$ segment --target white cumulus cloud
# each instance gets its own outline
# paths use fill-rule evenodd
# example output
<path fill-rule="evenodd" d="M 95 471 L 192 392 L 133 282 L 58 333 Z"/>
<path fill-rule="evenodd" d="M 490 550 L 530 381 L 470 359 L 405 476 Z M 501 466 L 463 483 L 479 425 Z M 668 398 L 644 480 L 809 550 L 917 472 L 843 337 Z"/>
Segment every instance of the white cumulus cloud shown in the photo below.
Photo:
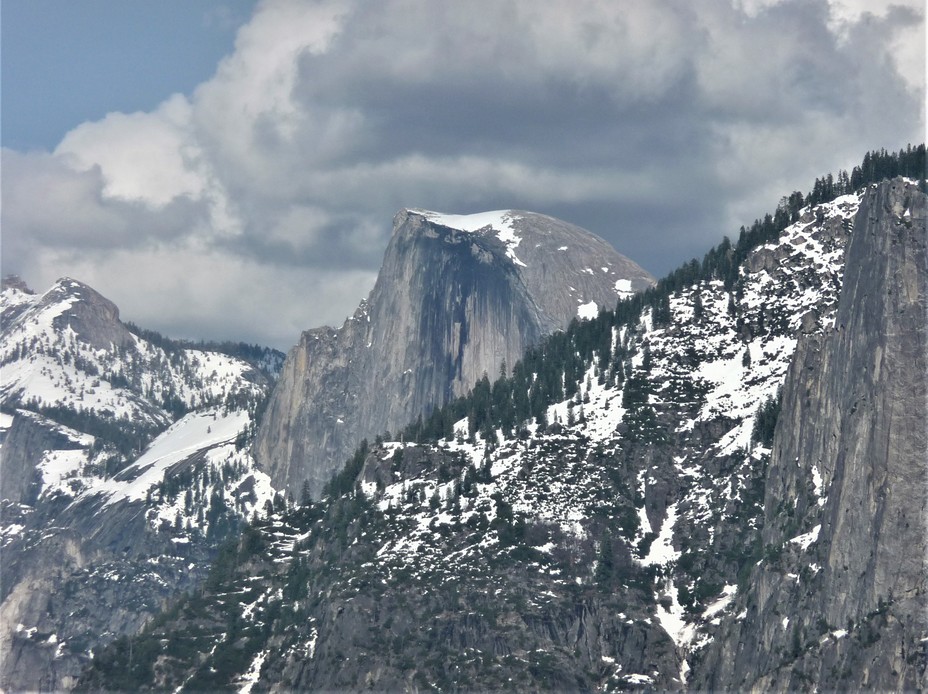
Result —
<path fill-rule="evenodd" d="M 111 113 L 99 121 L 76 124 L 51 154 L 3 151 L 3 267 L 42 288 L 60 275 L 74 275 L 106 293 L 136 322 L 169 334 L 293 344 L 303 328 L 342 321 L 372 286 L 396 210 L 409 206 L 463 213 L 510 207 L 542 211 L 588 227 L 659 275 L 765 213 L 788 191 L 810 187 L 813 176 L 854 165 L 866 150 L 921 141 L 924 129 L 924 8 L 918 2 L 874 3 L 850 0 L 713 0 L 696 4 L 659 0 L 548 2 L 517 0 L 445 3 L 428 0 L 265 0 L 238 32 L 234 51 L 190 94 L 173 94 L 148 113 Z"/>

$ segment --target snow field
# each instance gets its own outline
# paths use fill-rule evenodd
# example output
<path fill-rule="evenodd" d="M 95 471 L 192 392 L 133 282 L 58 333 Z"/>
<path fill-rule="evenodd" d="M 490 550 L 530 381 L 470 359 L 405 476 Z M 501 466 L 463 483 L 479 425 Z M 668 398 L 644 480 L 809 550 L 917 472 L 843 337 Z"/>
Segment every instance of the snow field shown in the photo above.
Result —
<path fill-rule="evenodd" d="M 257 397 L 262 388 L 250 376 L 252 369 L 247 363 L 222 354 L 189 349 L 170 354 L 132 334 L 130 348 L 120 349 L 113 345 L 106 349 L 97 348 L 86 342 L 69 327 L 56 327 L 55 322 L 65 317 L 80 299 L 81 285 L 70 280 L 62 280 L 42 295 L 25 295 L 16 289 L 2 292 L 3 312 L 23 309 L 3 330 L 0 340 L 0 361 L 3 365 L 3 379 L 0 385 L 0 398 L 3 402 L 30 403 L 39 406 L 57 406 L 160 427 L 167 425 L 172 419 L 164 408 L 168 401 L 178 399 L 188 407 L 194 408 L 216 403 L 240 390 Z"/>
<path fill-rule="evenodd" d="M 153 441 L 142 455 L 121 474 L 122 480 L 111 479 L 98 486 L 96 491 L 107 496 L 105 507 L 123 500 L 133 501 L 144 500 L 148 491 L 164 478 L 164 473 L 167 468 L 197 452 L 232 442 L 249 422 L 248 412 L 239 411 L 224 415 L 217 411 L 192 413 L 175 423 Z"/>
<path fill-rule="evenodd" d="M 496 237 L 506 246 L 506 255 L 517 265 L 526 267 L 525 263 L 518 258 L 515 251 L 522 239 L 515 232 L 513 222 L 519 219 L 518 215 L 509 210 L 490 211 L 468 215 L 456 215 L 424 210 L 412 210 L 427 218 L 433 223 L 467 232 L 491 231 L 496 233 Z"/>

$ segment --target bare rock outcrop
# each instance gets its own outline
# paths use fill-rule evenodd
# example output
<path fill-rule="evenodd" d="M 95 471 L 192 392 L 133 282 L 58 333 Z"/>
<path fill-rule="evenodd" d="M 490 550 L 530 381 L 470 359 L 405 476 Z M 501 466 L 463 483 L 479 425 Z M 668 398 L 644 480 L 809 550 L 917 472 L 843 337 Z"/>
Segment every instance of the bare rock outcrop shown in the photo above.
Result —
<path fill-rule="evenodd" d="M 814 685 L 822 691 L 912 691 L 928 687 L 926 676 L 928 631 L 928 549 L 925 524 L 928 496 L 926 481 L 926 287 L 928 271 L 926 252 L 926 205 L 928 197 L 909 181 L 897 179 L 872 186 L 864 195 L 847 250 L 845 278 L 833 333 L 823 337 L 803 336 L 786 380 L 766 488 L 763 558 L 752 572 L 749 586 L 716 642 L 709 647 L 690 684 L 710 690 L 802 690 Z"/>
<path fill-rule="evenodd" d="M 304 332 L 298 345 L 291 350 L 257 436 L 255 451 L 259 464 L 271 475 L 275 486 L 299 495 L 306 483 L 311 496 L 318 497 L 333 473 L 340 469 L 362 439 L 404 426 L 426 411 L 468 391 L 485 373 L 494 378 L 504 364 L 512 365 L 540 337 L 562 328 L 579 315 L 595 315 L 597 308 L 611 308 L 619 298 L 652 285 L 653 277 L 597 236 L 559 220 L 531 212 L 510 211 L 461 216 L 403 209 L 394 218 L 394 231 L 373 291 L 340 329 L 321 328 Z"/>

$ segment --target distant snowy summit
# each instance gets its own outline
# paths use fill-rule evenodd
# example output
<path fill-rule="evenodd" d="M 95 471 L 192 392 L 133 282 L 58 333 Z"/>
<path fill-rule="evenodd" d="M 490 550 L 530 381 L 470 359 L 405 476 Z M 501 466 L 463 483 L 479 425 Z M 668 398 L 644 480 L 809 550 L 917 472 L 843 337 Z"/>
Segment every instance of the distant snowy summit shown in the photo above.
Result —
<path fill-rule="evenodd" d="M 454 215 L 417 209 L 409 211 L 422 215 L 434 224 L 469 232 L 480 232 L 493 233 L 506 247 L 506 255 L 517 265 L 526 266 L 516 255 L 515 250 L 519 245 L 522 239 L 516 232 L 515 223 L 521 219 L 520 213 L 510 210 L 492 211 L 467 215 Z"/>
<path fill-rule="evenodd" d="M 341 329 L 323 328 L 307 331 L 288 356 L 279 385 L 272 397 L 256 441 L 256 458 L 279 488 L 288 488 L 297 496 L 306 484 L 311 495 L 318 498 L 333 473 L 341 469 L 360 441 L 403 426 L 428 410 L 468 391 L 484 374 L 494 378 L 506 364 L 510 367 L 543 336 L 567 327 L 573 319 L 594 317 L 600 310 L 613 308 L 618 300 L 654 284 L 650 274 L 594 234 L 556 218 L 527 211 L 501 210 L 468 215 L 457 215 L 419 209 L 404 209 L 395 214 L 393 233 L 373 292 Z"/>
<path fill-rule="evenodd" d="M 160 609 L 168 595 L 193 589 L 205 575 L 218 544 L 242 522 L 274 500 L 268 477 L 256 469 L 249 448 L 258 412 L 271 387 L 274 351 L 246 346 L 181 343 L 121 322 L 117 305 L 83 282 L 63 277 L 42 293 L 35 293 L 18 277 L 3 279 L 0 306 L 0 568 L 5 590 L 0 608 L 0 666 L 0 691 L 69 690 L 91 652 L 121 633 L 131 633 Z M 73 601 L 73 609 L 62 607 L 62 600 Z"/>
<path fill-rule="evenodd" d="M 566 286 L 577 316 L 587 318 L 595 316 L 599 309 L 613 307 L 612 293 L 618 299 L 625 298 L 654 284 L 653 276 L 633 261 L 617 252 L 607 241 L 584 229 L 548 215 L 522 210 L 494 210 L 465 215 L 411 208 L 400 211 L 394 219 L 394 232 L 402 226 L 400 220 L 413 216 L 422 217 L 432 225 L 496 240 L 501 244 L 503 253 L 529 281 L 543 283 L 550 279 L 552 263 L 559 265 L 559 273 L 575 279 Z M 609 300 L 597 302 L 594 295 L 602 284 L 602 277 L 609 278 L 611 290 Z"/>

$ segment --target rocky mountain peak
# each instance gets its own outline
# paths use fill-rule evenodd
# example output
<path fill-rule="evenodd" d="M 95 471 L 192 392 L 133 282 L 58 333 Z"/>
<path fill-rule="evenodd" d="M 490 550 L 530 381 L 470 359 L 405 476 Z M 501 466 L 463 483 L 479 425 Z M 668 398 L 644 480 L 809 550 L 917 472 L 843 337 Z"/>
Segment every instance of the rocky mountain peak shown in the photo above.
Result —
<path fill-rule="evenodd" d="M 161 689 L 419 690 L 716 691 L 913 691 L 926 689 L 926 587 L 924 518 L 926 233 L 926 196 L 911 182 L 898 179 L 859 191 L 782 210 L 665 279 L 656 289 L 542 340 L 494 384 L 481 380 L 470 394 L 386 439 L 361 447 L 321 501 L 260 519 L 238 545 L 238 567 L 228 561 L 217 569 L 213 586 L 189 599 L 134 643 L 138 676 L 126 676 L 133 650 L 113 648 L 84 675 L 87 689 L 150 687 Z M 389 345 L 401 336 L 380 322 L 377 290 L 370 301 L 371 321 L 313 340 L 333 352 L 347 330 Z M 478 282 L 521 280 L 519 265 L 494 263 L 466 265 Z M 426 227 L 419 253 L 438 238 Z"/>
<path fill-rule="evenodd" d="M 548 216 L 512 210 L 456 215 L 406 208 L 395 215 L 394 228 L 377 281 L 367 300 L 339 330 L 319 329 L 304 333 L 299 345 L 291 352 L 257 438 L 256 456 L 278 485 L 298 492 L 306 481 L 311 494 L 318 497 L 326 481 L 339 469 L 361 439 L 399 428 L 430 409 L 468 391 L 484 374 L 496 376 L 504 364 L 512 365 L 539 337 L 565 327 L 575 318 L 593 317 L 601 308 L 612 308 L 618 299 L 654 283 L 651 275 L 590 232 Z"/>
<path fill-rule="evenodd" d="M 0 626 L 0 690 L 67 691 L 94 648 L 120 633 L 137 631 L 174 591 L 189 589 L 202 579 L 218 543 L 241 522 L 274 498 L 267 477 L 256 470 L 247 445 L 254 432 L 256 414 L 269 389 L 269 382 L 251 363 L 230 354 L 184 346 L 148 332 L 153 341 L 134 335 L 120 320 L 117 306 L 83 282 L 64 277 L 42 294 L 27 294 L 17 283 L 6 283 L 0 299 L 4 317 L 0 338 L 0 408 Z"/>
<path fill-rule="evenodd" d="M 56 328 L 61 329 L 67 327 L 74 331 L 80 340 L 97 348 L 107 349 L 113 346 L 123 348 L 134 342 L 131 334 L 121 321 L 118 306 L 87 284 L 64 276 L 60 279 L 44 294 L 37 307 L 46 310 L 60 312 L 54 319 Z"/>
<path fill-rule="evenodd" d="M 899 179 L 878 183 L 892 166 L 856 178 L 790 196 L 769 216 L 665 277 L 654 290 L 614 303 L 641 278 L 620 272 L 619 256 L 582 230 L 550 217 L 512 209 L 467 216 L 402 210 L 375 289 L 341 327 L 307 330 L 290 356 L 265 422 L 267 438 L 250 447 L 271 381 L 254 350 L 180 342 L 120 323 L 117 308 L 84 284 L 66 278 L 38 296 L 17 282 L 4 282 L 0 339 L 0 689 L 7 691 L 274 690 L 822 690 L 928 691 L 928 575 L 925 533 L 927 214 L 925 182 Z M 300 497 L 317 493 L 301 464 L 342 446 L 354 454 L 316 502 Z M 252 452 L 267 454 L 300 504 L 278 495 Z M 378 434 L 390 416 L 392 432 L 355 449 L 363 423 Z M 106 332 L 126 329 L 130 342 L 122 349 Z"/>
<path fill-rule="evenodd" d="M 132 343 L 133 339 L 129 331 L 120 321 L 119 310 L 114 303 L 86 284 L 63 276 L 41 295 L 34 294 L 22 283 L 5 283 L 0 305 L 2 305 L 4 328 L 8 329 L 10 335 L 32 336 L 70 329 L 80 342 L 98 349 L 123 348 Z"/>
<path fill-rule="evenodd" d="M 631 279 L 633 286 L 629 291 L 637 291 L 653 284 L 653 277 L 629 260 L 614 267 L 616 253 L 605 240 L 580 227 L 544 214 L 522 210 L 498 210 L 467 214 L 452 214 L 420 209 L 406 209 L 399 212 L 394 219 L 394 232 L 403 229 L 432 229 L 433 238 L 437 226 L 470 235 L 474 239 L 485 239 L 491 242 L 488 247 L 500 250 L 516 266 L 524 269 L 525 274 L 532 275 L 528 270 L 531 266 L 522 256 L 543 262 L 548 255 L 556 252 L 577 263 L 577 270 L 621 274 L 623 279 Z M 595 251 L 605 261 L 597 268 L 592 267 L 585 261 L 596 262 L 596 256 L 583 251 Z M 410 219 L 422 220 L 411 225 Z"/>

